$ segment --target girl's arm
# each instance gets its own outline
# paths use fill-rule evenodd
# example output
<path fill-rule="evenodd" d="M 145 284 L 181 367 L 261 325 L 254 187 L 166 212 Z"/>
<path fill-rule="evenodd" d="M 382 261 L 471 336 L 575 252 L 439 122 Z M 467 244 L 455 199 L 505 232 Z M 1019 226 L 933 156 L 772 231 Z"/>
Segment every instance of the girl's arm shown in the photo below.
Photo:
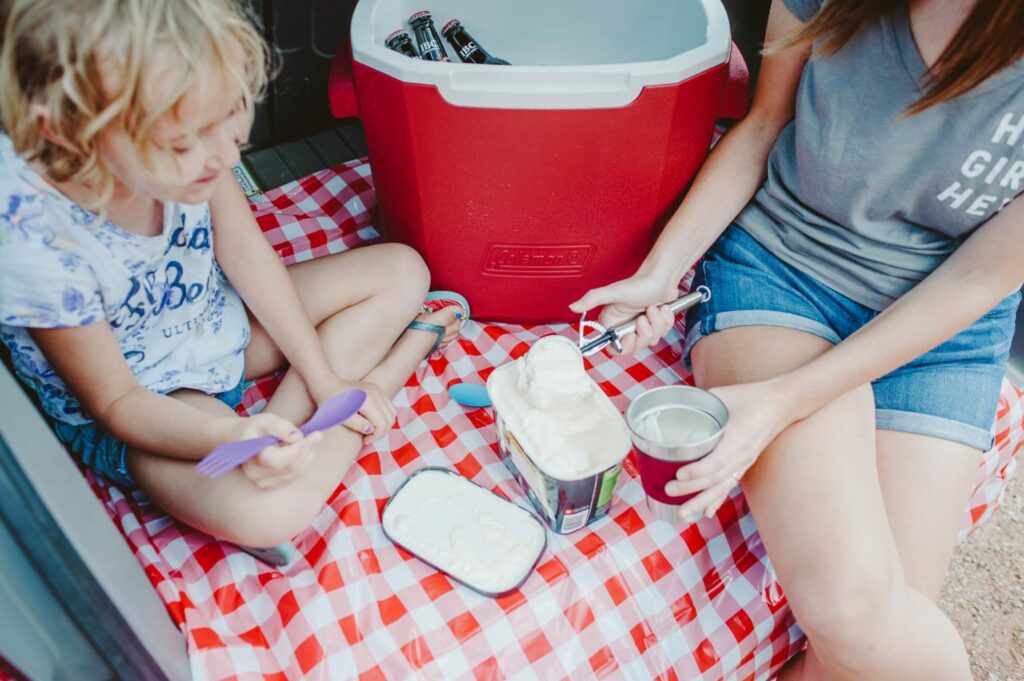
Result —
<path fill-rule="evenodd" d="M 280 349 L 292 368 L 296 370 L 318 404 L 339 390 L 339 382 L 310 318 L 284 266 L 257 226 L 245 198 L 229 170 L 225 170 L 215 181 L 218 185 L 210 206 L 215 235 L 214 240 L 215 257 L 234 288 Z"/>
<path fill-rule="evenodd" d="M 570 307 L 578 314 L 600 305 L 607 305 L 600 321 L 608 327 L 649 307 L 674 300 L 680 279 L 748 203 L 765 179 L 768 155 L 777 137 L 794 116 L 796 94 L 801 74 L 810 53 L 810 46 L 799 46 L 765 56 L 751 109 L 745 118 L 732 127 L 714 148 L 700 170 L 680 207 L 666 225 L 654 247 L 633 277 L 592 290 Z M 778 0 L 773 1 L 766 33 L 766 43 L 770 44 L 798 30 L 802 23 Z M 654 342 L 671 328 L 671 314 L 666 325 L 656 323 L 658 319 L 638 320 L 638 334 L 624 339 L 624 351 L 629 352 Z M 650 321 L 660 333 L 648 334 Z"/>
<path fill-rule="evenodd" d="M 1024 201 L 1018 198 L 976 230 L 940 267 L 850 337 L 797 369 L 763 382 L 712 389 L 730 406 L 730 423 L 719 446 L 704 459 L 682 469 L 677 482 L 668 483 L 669 494 L 702 493 L 685 504 L 681 514 L 692 517 L 704 511 L 712 515 L 734 485 L 734 476 L 741 476 L 782 430 L 856 387 L 870 383 L 914 359 L 959 333 L 996 306 L 1002 299 L 1020 287 L 1024 274 Z"/>
<path fill-rule="evenodd" d="M 118 440 L 141 450 L 176 458 L 198 460 L 218 445 L 228 441 L 264 434 L 285 438 L 296 427 L 280 417 L 262 415 L 255 420 L 213 415 L 179 400 L 147 390 L 137 382 L 127 363 L 107 322 L 102 320 L 82 327 L 42 329 L 30 329 L 29 333 L 53 368 L 95 421 Z"/>

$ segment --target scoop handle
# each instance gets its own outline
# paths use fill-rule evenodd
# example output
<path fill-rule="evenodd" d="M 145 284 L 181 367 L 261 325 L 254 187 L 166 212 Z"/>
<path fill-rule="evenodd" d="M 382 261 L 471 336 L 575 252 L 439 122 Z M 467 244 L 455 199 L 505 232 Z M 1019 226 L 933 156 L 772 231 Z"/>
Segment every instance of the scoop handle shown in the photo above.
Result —
<path fill-rule="evenodd" d="M 698 290 L 678 298 L 667 306 L 670 311 L 675 315 L 694 306 L 704 300 L 705 294 Z M 616 338 L 620 338 L 628 334 L 635 332 L 638 316 L 620 325 L 611 328 L 609 331 L 614 333 Z"/>

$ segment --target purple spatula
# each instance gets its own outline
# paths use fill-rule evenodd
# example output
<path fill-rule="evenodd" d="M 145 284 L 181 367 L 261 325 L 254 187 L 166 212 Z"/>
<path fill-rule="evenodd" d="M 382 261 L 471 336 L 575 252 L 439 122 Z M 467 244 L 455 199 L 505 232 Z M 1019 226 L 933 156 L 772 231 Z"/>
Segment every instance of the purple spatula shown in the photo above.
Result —
<path fill-rule="evenodd" d="M 208 478 L 216 478 L 237 467 L 260 452 L 263 448 L 282 441 L 272 435 L 230 442 L 220 445 L 213 450 L 197 464 L 197 471 Z M 299 427 L 304 436 L 333 427 L 340 424 L 358 412 L 367 397 L 363 390 L 355 389 L 335 395 L 323 403 L 306 423 Z"/>

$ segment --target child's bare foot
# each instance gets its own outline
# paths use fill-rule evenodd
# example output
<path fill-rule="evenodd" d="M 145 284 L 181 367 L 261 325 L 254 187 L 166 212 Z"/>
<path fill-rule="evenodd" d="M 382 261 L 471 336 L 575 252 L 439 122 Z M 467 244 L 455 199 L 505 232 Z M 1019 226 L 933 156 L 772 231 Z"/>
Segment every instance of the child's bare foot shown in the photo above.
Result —
<path fill-rule="evenodd" d="M 462 296 L 448 291 L 430 292 L 424 302 L 419 315 L 414 319 L 378 366 L 363 379 L 375 383 L 387 394 L 394 395 L 405 385 L 410 375 L 423 360 L 430 357 L 438 348 L 444 347 L 458 337 L 462 324 L 468 319 L 469 305 Z"/>

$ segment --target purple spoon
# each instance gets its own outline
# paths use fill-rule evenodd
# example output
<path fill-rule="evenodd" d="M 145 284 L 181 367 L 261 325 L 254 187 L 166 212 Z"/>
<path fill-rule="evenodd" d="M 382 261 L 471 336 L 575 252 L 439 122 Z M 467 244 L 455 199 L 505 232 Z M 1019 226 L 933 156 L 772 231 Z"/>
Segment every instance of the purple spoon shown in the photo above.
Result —
<path fill-rule="evenodd" d="M 230 442 L 220 445 L 213 450 L 197 464 L 197 471 L 208 478 L 216 478 L 237 467 L 257 454 L 266 447 L 282 441 L 272 435 Z M 335 395 L 323 403 L 306 423 L 299 427 L 304 436 L 336 426 L 353 416 L 365 402 L 366 394 L 363 390 L 355 389 Z"/>

